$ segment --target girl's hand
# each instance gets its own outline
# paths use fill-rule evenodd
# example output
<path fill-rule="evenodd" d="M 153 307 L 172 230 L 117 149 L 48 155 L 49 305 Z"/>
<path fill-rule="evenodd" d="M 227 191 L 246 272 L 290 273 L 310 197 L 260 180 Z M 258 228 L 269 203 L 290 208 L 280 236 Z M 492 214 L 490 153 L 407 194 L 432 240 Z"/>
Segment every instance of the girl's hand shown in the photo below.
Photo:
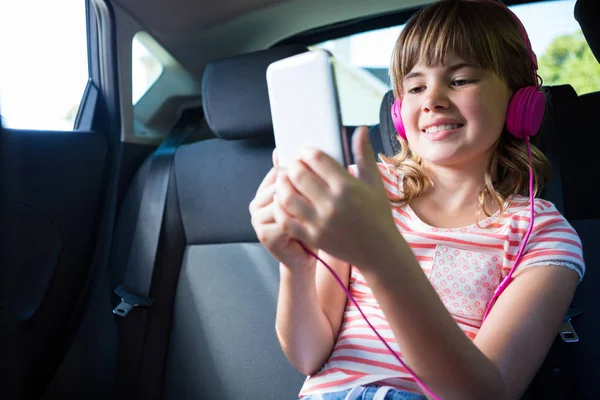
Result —
<path fill-rule="evenodd" d="M 266 175 L 258 189 L 254 199 L 250 202 L 249 209 L 251 216 L 251 222 L 259 240 L 263 245 L 276 259 L 290 268 L 301 268 L 316 265 L 316 261 L 309 255 L 304 250 L 297 241 L 282 230 L 280 225 L 277 224 L 274 217 L 275 205 L 273 201 L 276 190 L 276 179 L 278 172 L 282 171 L 278 164 L 276 149 L 273 153 L 273 167 Z"/>
<path fill-rule="evenodd" d="M 287 171 L 278 171 L 276 181 L 276 198 L 273 210 L 274 219 L 278 227 L 290 237 L 296 238 L 309 246 L 318 248 L 335 257 L 350 263 L 360 268 L 367 267 L 379 256 L 378 252 L 385 251 L 386 246 L 403 240 L 393 221 L 390 204 L 385 191 L 377 164 L 368 137 L 368 128 L 362 127 L 357 129 L 353 139 L 353 152 L 358 169 L 359 179 L 355 178 L 344 168 L 325 153 L 315 150 L 306 151 L 300 160 L 290 165 Z"/>

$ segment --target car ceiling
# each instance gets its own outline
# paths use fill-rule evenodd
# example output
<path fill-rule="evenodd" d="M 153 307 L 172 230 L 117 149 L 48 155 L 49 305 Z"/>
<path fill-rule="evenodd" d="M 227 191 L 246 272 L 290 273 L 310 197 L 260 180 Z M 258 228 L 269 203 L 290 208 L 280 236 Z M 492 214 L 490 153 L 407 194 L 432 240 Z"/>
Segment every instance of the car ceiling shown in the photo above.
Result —
<path fill-rule="evenodd" d="M 221 0 L 217 1 L 201 0 L 112 0 L 117 5 L 134 19 L 187 69 L 195 75 L 200 73 L 207 62 L 215 59 L 245 52 L 267 48 L 283 39 L 308 30 L 352 19 L 398 11 L 429 3 L 434 0 L 380 0 L 376 1 L 354 0 Z"/>

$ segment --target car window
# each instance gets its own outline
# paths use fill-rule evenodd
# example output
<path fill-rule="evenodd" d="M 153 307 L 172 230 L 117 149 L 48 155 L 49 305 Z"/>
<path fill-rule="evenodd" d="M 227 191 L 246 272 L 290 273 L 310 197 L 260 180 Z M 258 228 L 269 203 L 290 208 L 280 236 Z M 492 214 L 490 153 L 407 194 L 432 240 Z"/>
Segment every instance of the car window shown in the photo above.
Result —
<path fill-rule="evenodd" d="M 575 0 L 563 0 L 561 1 L 548 1 L 510 7 L 521 20 L 526 28 L 539 62 L 539 73 L 546 85 L 571 84 L 579 95 L 600 90 L 600 66 L 588 46 L 574 15 Z M 395 42 L 404 25 L 394 27 L 370 31 L 316 44 L 310 48 L 325 48 L 335 56 L 335 70 L 340 100 L 342 119 L 345 125 L 371 125 L 379 123 L 379 110 L 383 96 L 390 89 L 389 70 L 390 59 Z"/>
<path fill-rule="evenodd" d="M 135 106 L 141 98 L 153 85 L 158 79 L 163 72 L 164 68 L 152 52 L 151 49 L 154 42 L 150 36 L 144 32 L 138 32 L 134 37 L 132 43 L 132 102 Z"/>
<path fill-rule="evenodd" d="M 31 2 L 23 1 L 0 1 L 0 52 L 2 59 L 0 63 L 0 109 L 4 126 L 10 128 L 52 130 L 72 130 L 87 82 L 89 78 L 88 67 L 85 1 L 68 1 L 63 0 Z"/>

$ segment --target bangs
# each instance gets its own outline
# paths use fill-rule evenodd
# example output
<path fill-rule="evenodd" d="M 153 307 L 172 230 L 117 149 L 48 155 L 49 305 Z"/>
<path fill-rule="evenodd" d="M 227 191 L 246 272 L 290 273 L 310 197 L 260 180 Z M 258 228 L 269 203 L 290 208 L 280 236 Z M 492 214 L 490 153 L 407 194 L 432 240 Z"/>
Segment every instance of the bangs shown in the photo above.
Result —
<path fill-rule="evenodd" d="M 524 41 L 519 36 L 515 37 L 515 26 L 509 14 L 504 12 L 495 4 L 484 4 L 480 2 L 460 0 L 446 0 L 425 8 L 415 15 L 405 28 L 398 40 L 393 60 L 396 86 L 402 87 L 402 79 L 420 62 L 429 67 L 443 65 L 447 54 L 452 52 L 465 61 L 491 72 L 502 78 L 508 62 L 507 57 L 523 58 L 520 42 Z"/>

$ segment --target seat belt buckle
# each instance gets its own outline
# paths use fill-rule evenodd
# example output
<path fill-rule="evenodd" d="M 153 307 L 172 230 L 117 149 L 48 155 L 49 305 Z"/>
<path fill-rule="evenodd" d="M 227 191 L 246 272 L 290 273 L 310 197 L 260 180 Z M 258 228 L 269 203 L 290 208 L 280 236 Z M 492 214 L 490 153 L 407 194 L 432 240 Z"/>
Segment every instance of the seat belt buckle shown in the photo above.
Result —
<path fill-rule="evenodd" d="M 564 319 L 563 323 L 559 326 L 559 334 L 562 340 L 567 343 L 574 343 L 579 341 L 579 338 L 572 324 L 571 323 L 571 319 L 583 314 L 583 312 L 580 308 L 576 307 L 570 307 L 567 312 Z"/>
<path fill-rule="evenodd" d="M 151 307 L 155 300 L 151 298 L 144 298 L 140 296 L 133 294 L 126 289 L 121 283 L 114 291 L 121 299 L 121 302 L 112 310 L 113 314 L 118 316 L 123 317 L 127 316 L 132 309 L 136 307 Z"/>

